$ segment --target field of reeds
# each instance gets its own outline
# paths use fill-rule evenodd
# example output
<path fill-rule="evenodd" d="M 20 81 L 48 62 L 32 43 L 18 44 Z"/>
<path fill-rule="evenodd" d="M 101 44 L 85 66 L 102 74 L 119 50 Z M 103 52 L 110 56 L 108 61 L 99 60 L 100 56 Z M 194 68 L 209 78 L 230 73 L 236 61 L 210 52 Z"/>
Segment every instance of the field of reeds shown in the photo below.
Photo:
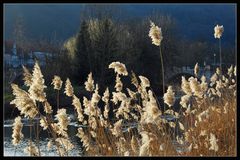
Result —
<path fill-rule="evenodd" d="M 59 93 L 64 86 L 64 92 L 66 96 L 72 99 L 72 107 L 74 107 L 77 117 L 78 129 L 77 137 L 81 140 L 83 148 L 83 156 L 236 156 L 236 79 L 237 75 L 236 66 L 231 66 L 224 75 L 221 65 L 216 71 L 209 80 L 203 75 L 200 78 L 198 74 L 199 70 L 197 63 L 195 67 L 195 75 L 187 79 L 182 76 L 181 86 L 180 111 L 174 108 L 176 101 L 175 91 L 173 86 L 168 86 L 167 92 L 163 90 L 164 109 L 162 110 L 158 99 L 151 88 L 151 84 L 148 78 L 142 75 L 137 75 L 133 72 L 129 73 L 125 65 L 119 62 L 113 62 L 108 66 L 116 76 L 114 90 L 111 90 L 106 86 L 104 93 L 100 94 L 98 84 L 94 82 L 94 76 L 91 72 L 86 79 L 85 88 L 92 96 L 86 97 L 77 97 L 68 77 L 64 84 L 60 76 L 54 75 L 52 82 L 52 86 L 45 86 L 44 79 L 40 68 L 38 62 L 36 62 L 32 72 L 23 66 L 24 74 L 24 82 L 28 90 L 23 90 L 16 84 L 11 85 L 15 99 L 10 103 L 15 105 L 20 112 L 20 116 L 16 117 L 13 126 L 12 142 L 15 146 L 19 145 L 24 137 L 21 131 L 24 126 L 21 121 L 22 117 L 27 117 L 30 123 L 36 118 L 41 118 L 37 123 L 36 139 L 30 139 L 29 146 L 22 150 L 32 156 L 41 156 L 38 132 L 43 130 L 49 133 L 50 138 L 46 148 L 56 147 L 56 153 L 60 156 L 68 156 L 68 153 L 75 147 L 68 134 L 68 126 L 70 122 L 67 110 L 59 103 L 60 95 Z M 152 39 L 154 45 L 159 46 L 161 56 L 161 41 L 163 40 L 160 27 L 155 26 L 152 21 L 149 35 Z M 56 90 L 57 113 L 54 113 L 51 104 L 49 104 L 45 90 L 46 87 L 52 87 Z M 129 78 L 134 89 L 125 88 L 121 80 L 122 77 Z M 215 38 L 220 39 L 223 30 L 215 30 Z M 32 126 L 29 125 L 29 132 L 33 134 Z M 105 107 L 99 107 L 100 102 Z M 163 64 L 162 57 L 159 63 Z M 164 86 L 164 75 L 163 73 L 163 88 Z M 162 64 L 162 69 L 164 73 L 164 67 Z"/>

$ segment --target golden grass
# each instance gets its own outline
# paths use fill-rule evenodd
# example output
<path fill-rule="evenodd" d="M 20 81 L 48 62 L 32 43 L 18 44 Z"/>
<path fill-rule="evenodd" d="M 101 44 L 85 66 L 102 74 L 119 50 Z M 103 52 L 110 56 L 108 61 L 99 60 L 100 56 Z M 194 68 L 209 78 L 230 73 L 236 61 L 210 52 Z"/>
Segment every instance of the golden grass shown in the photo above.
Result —
<path fill-rule="evenodd" d="M 199 70 L 198 64 L 195 67 L 195 77 L 191 77 L 187 80 L 182 76 L 181 92 L 183 97 L 178 105 L 182 108 L 177 113 L 175 109 L 175 92 L 172 86 L 168 86 L 167 93 L 163 95 L 164 103 L 164 111 L 159 110 L 161 107 L 150 86 L 150 81 L 144 76 L 136 76 L 133 72 L 129 77 L 125 64 L 118 62 L 113 62 L 109 65 L 109 69 L 114 69 L 116 76 L 116 81 L 115 90 L 111 91 L 107 88 L 102 97 L 99 93 L 98 84 L 94 83 L 92 73 L 89 74 L 84 88 L 90 93 L 90 97 L 84 97 L 80 98 L 75 95 L 70 79 L 66 80 L 64 93 L 71 98 L 78 119 L 78 123 L 87 127 L 79 127 L 78 132 L 76 136 L 80 138 L 83 144 L 83 151 L 84 156 L 236 156 L 236 68 L 230 67 L 227 75 L 221 75 L 222 69 L 218 69 L 208 83 L 204 75 L 199 82 L 197 78 Z M 50 134 L 49 144 L 56 145 L 58 156 L 67 156 L 69 151 L 75 147 L 70 141 L 69 136 L 67 132 L 69 123 L 68 114 L 64 108 L 59 109 L 59 92 L 62 87 L 62 81 L 60 77 L 55 75 L 52 83 L 57 94 L 57 107 L 58 111 L 56 115 L 52 112 L 52 106 L 48 103 L 45 88 L 44 79 L 38 64 L 36 62 L 32 74 L 24 67 L 24 77 L 25 85 L 30 89 L 27 91 L 23 90 L 15 84 L 11 84 L 15 98 L 11 103 L 16 105 L 23 115 L 28 118 L 31 122 L 33 118 L 41 117 L 40 126 Z M 153 38 L 155 45 L 159 46 L 162 39 L 161 29 L 155 25 L 154 31 L 150 31 L 150 37 Z M 31 155 L 39 156 L 41 152 L 31 140 L 30 144 L 25 150 Z M 122 76 L 126 76 L 131 79 L 134 89 L 125 88 L 121 80 Z M 13 137 L 22 137 L 21 131 L 14 133 Z M 99 102 L 104 103 L 104 111 L 100 109 Z M 173 122 L 163 117 L 170 116 L 174 118 Z M 114 117 L 109 117 L 109 111 L 114 113 Z M 44 113 L 40 112 L 39 107 L 44 107 Z M 57 119 L 57 124 L 53 120 L 54 115 Z M 131 126 L 132 122 L 136 124 L 136 128 Z M 177 145 L 181 147 L 180 151 L 176 149 Z M 21 139 L 17 138 L 17 145 Z M 30 126 L 30 134 L 32 134 L 32 129 Z M 163 59 L 161 59 L 163 70 Z M 82 103 L 79 99 L 83 99 Z"/>
<path fill-rule="evenodd" d="M 92 95 L 88 100 L 85 96 L 82 103 L 74 94 L 74 90 L 69 79 L 66 82 L 65 93 L 72 98 L 79 124 L 87 125 L 87 128 L 78 128 L 78 136 L 83 143 L 84 149 L 84 155 L 99 156 L 201 156 L 236 156 L 236 89 L 235 78 L 232 74 L 221 79 L 220 74 L 217 79 L 207 90 L 200 87 L 203 82 L 194 82 L 192 77 L 185 81 L 185 85 L 189 85 L 192 92 L 189 102 L 177 112 L 171 107 L 175 101 L 172 101 L 168 109 L 164 114 L 159 109 L 159 103 L 150 89 L 150 82 L 146 77 L 140 76 L 132 76 L 132 82 L 136 88 L 132 92 L 128 89 L 126 93 L 124 88 L 110 92 L 110 90 L 101 97 L 98 92 L 98 85 L 93 86 L 89 91 Z M 43 102 L 38 101 L 33 99 L 30 93 L 17 88 L 14 94 L 19 99 L 27 97 L 27 101 L 12 101 L 13 104 L 17 104 L 21 113 L 30 119 L 40 115 L 41 119 L 41 126 L 51 134 L 51 139 L 57 147 L 59 156 L 68 155 L 68 151 L 74 147 L 69 140 L 66 127 L 69 123 L 65 113 L 62 108 L 55 116 L 59 119 L 57 124 L 51 119 L 55 115 L 51 112 L 40 113 L 39 109 L 37 108 L 37 114 L 30 118 L 28 114 L 30 110 L 21 110 L 27 107 L 29 108 L 30 99 L 32 104 L 38 103 L 43 105 L 48 104 L 47 99 Z M 187 144 L 181 152 L 177 152 L 173 143 L 175 139 L 180 144 Z M 177 119 L 171 123 L 160 116 L 168 114 L 173 116 Z M 171 94 L 166 93 L 166 100 L 170 100 L 174 99 L 174 91 L 171 89 Z M 105 104 L 105 112 L 101 111 L 97 104 L 102 100 Z M 138 127 L 134 128 L 125 125 L 136 122 Z M 108 117 L 109 109 L 114 111 L 114 117 Z M 40 96 L 45 94 L 33 87 L 32 90 L 37 92 Z M 211 135 L 216 137 L 215 141 L 210 142 Z M 176 127 L 180 127 L 178 134 L 174 131 Z M 116 76 L 120 82 L 121 76 L 117 73 Z M 36 77 L 41 78 L 44 83 L 43 76 L 37 75 Z M 12 85 L 14 90 L 18 85 Z M 41 155 L 34 153 L 29 153 L 32 155 Z M 35 105 L 33 109 L 40 107 Z M 31 141 L 30 146 L 34 147 Z M 71 94 L 68 93 L 71 88 Z M 56 91 L 59 91 L 59 86 Z M 216 150 L 209 150 L 212 148 Z M 43 83 L 38 85 L 44 85 Z"/>

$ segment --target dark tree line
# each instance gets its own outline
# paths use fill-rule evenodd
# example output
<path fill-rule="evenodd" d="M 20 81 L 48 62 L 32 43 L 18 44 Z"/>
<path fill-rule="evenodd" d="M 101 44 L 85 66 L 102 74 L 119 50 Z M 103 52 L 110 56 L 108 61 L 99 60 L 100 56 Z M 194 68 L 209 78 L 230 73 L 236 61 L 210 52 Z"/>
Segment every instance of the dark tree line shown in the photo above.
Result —
<path fill-rule="evenodd" d="M 143 19 L 131 19 L 127 21 L 121 22 L 107 16 L 101 16 L 97 18 L 88 18 L 81 21 L 79 32 L 67 41 L 65 43 L 64 47 L 66 52 L 72 63 L 71 68 L 72 77 L 74 79 L 82 84 L 86 79 L 88 73 L 92 72 L 96 81 L 100 85 L 110 85 L 114 84 L 114 74 L 108 69 L 108 65 L 113 61 L 119 61 L 125 64 L 130 72 L 132 70 L 138 74 L 146 76 L 151 80 L 153 86 L 159 86 L 161 83 L 161 69 L 159 48 L 151 44 L 151 40 L 148 36 L 150 25 L 150 20 L 154 21 L 157 25 L 162 27 L 164 39 L 162 46 L 162 51 L 163 50 L 166 68 L 171 69 L 176 62 L 178 53 L 177 46 L 177 35 L 175 32 L 176 28 L 174 20 L 169 16 L 162 16 L 164 15 L 147 17 Z"/>
<path fill-rule="evenodd" d="M 212 46 L 203 40 L 193 41 L 186 40 L 179 35 L 178 28 L 175 20 L 170 16 L 156 12 L 149 16 L 150 17 L 129 19 L 124 21 L 119 21 L 109 16 L 105 16 L 99 11 L 98 15 L 91 16 L 82 20 L 80 25 L 79 32 L 65 43 L 65 50 L 68 56 L 70 56 L 71 68 L 72 78 L 81 84 L 85 81 L 88 73 L 92 72 L 95 80 L 100 86 L 113 85 L 115 80 L 114 75 L 108 68 L 108 65 L 113 61 L 119 61 L 125 63 L 130 73 L 131 69 L 139 75 L 143 75 L 149 78 L 153 87 L 161 89 L 161 68 L 159 48 L 151 44 L 151 40 L 148 36 L 151 20 L 157 25 L 162 28 L 163 35 L 162 48 L 165 70 L 166 74 L 172 71 L 173 67 L 190 66 L 194 66 L 196 62 L 203 66 L 204 61 L 211 62 L 213 52 L 217 52 L 218 50 L 217 46 Z"/>

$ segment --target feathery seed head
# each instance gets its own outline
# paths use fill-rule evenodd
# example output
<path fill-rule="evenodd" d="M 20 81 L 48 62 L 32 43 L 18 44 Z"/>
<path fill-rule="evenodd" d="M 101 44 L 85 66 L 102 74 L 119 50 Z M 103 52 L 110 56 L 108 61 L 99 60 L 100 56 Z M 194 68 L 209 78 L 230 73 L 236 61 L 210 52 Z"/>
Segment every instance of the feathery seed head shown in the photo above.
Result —
<path fill-rule="evenodd" d="M 123 83 L 122 83 L 120 78 L 119 75 L 119 74 L 116 75 L 116 79 L 115 83 L 116 81 L 115 88 L 117 92 L 121 92 L 123 87 Z"/>
<path fill-rule="evenodd" d="M 200 98 L 202 98 L 203 92 L 202 94 L 202 90 L 200 84 L 197 79 L 197 78 L 190 77 L 189 79 L 190 85 L 190 87 L 192 91 L 192 93 L 195 93 L 193 94 Z"/>
<path fill-rule="evenodd" d="M 12 142 L 14 146 L 15 146 L 19 144 L 21 140 L 24 136 L 22 133 L 22 131 L 23 125 L 21 121 L 21 117 L 19 116 L 17 117 L 16 117 L 13 124 L 13 126 L 12 130 L 13 128 L 12 139 L 13 137 Z"/>
<path fill-rule="evenodd" d="M 23 70 L 23 74 L 24 78 L 23 77 L 24 83 L 26 86 L 31 86 L 32 82 L 32 75 L 29 71 L 25 66 L 22 66 Z"/>
<path fill-rule="evenodd" d="M 128 74 L 125 64 L 121 63 L 117 61 L 118 62 L 113 62 L 109 65 L 109 69 L 112 69 L 110 68 L 114 69 L 115 72 L 120 75 L 127 76 Z"/>
<path fill-rule="evenodd" d="M 29 89 L 29 93 L 32 98 L 32 99 L 36 100 L 40 102 L 44 102 L 46 99 L 46 93 L 44 92 L 44 88 L 46 88 L 45 84 L 44 86 L 44 81 L 42 73 L 38 63 L 37 61 L 34 66 L 32 77 L 32 82 Z"/>
<path fill-rule="evenodd" d="M 136 75 L 132 70 L 131 73 L 131 82 L 137 89 L 139 85 L 138 80 Z"/>
<path fill-rule="evenodd" d="M 79 122 L 82 122 L 84 118 L 83 113 L 82 115 L 82 110 L 81 103 L 79 99 L 79 98 L 74 95 L 73 96 L 72 104 L 75 108 L 75 109 L 77 112 Z"/>
<path fill-rule="evenodd" d="M 65 84 L 65 91 L 64 92 L 67 96 L 72 97 L 74 95 L 74 91 L 70 81 L 68 77 Z"/>
<path fill-rule="evenodd" d="M 147 78 L 143 76 L 139 76 L 139 77 L 141 81 L 140 85 L 144 88 L 149 87 L 150 87 L 150 83 L 148 79 Z"/>
<path fill-rule="evenodd" d="M 13 95 L 15 95 L 15 99 L 10 102 L 10 104 L 15 104 L 19 111 L 21 111 L 20 114 L 24 114 L 26 118 L 28 115 L 30 118 L 34 118 L 37 114 L 38 112 L 36 108 L 36 103 L 30 96 L 27 92 L 19 88 L 18 85 L 14 84 L 11 84 L 11 86 L 13 90 Z"/>
<path fill-rule="evenodd" d="M 85 84 L 85 89 L 90 92 L 92 92 L 94 89 L 94 81 L 92 76 L 92 72 L 91 71 L 88 75 L 88 79 L 87 80 L 84 84 Z"/>
<path fill-rule="evenodd" d="M 61 89 L 62 85 L 63 82 L 59 76 L 54 75 L 54 79 L 53 77 L 52 82 L 51 84 L 54 85 L 54 89 L 59 90 Z"/>
<path fill-rule="evenodd" d="M 169 86 L 167 90 L 167 94 L 166 92 L 163 97 L 164 101 L 164 103 L 165 103 L 170 107 L 174 105 L 175 101 L 175 93 L 172 89 L 172 86 Z"/>
<path fill-rule="evenodd" d="M 103 95 L 102 100 L 104 102 L 107 104 L 108 104 L 110 95 L 108 87 L 107 87 Z"/>
<path fill-rule="evenodd" d="M 221 73 L 221 71 L 219 67 L 217 67 L 216 70 L 217 75 L 220 75 Z"/>
<path fill-rule="evenodd" d="M 189 95 L 185 95 L 181 97 L 180 105 L 184 108 L 186 108 L 187 109 L 190 97 L 192 96 Z"/>
<path fill-rule="evenodd" d="M 194 69 L 194 73 L 195 77 L 197 77 L 199 72 L 199 67 L 198 63 L 196 63 Z"/>
<path fill-rule="evenodd" d="M 69 121 L 68 116 L 66 112 L 66 109 L 63 108 L 58 110 L 56 115 L 54 116 L 57 118 L 58 122 L 58 126 L 64 130 L 65 130 L 69 129 L 67 128 L 69 124 Z"/>
<path fill-rule="evenodd" d="M 163 38 L 161 28 L 160 28 L 157 26 L 151 21 L 150 22 L 150 27 L 151 27 L 149 32 L 149 36 L 152 40 L 152 44 L 157 45 L 155 46 L 160 46 L 161 44 L 161 42 Z"/>
<path fill-rule="evenodd" d="M 46 117 L 42 117 L 40 121 L 40 126 L 44 128 L 42 129 L 45 130 L 49 127 L 48 126 L 47 122 Z"/>
<path fill-rule="evenodd" d="M 231 77 L 233 73 L 234 69 L 232 65 L 231 65 L 229 69 L 228 67 L 228 73 L 229 77 Z"/>
<path fill-rule="evenodd" d="M 224 29 L 223 25 L 219 26 L 220 25 L 216 25 L 214 28 L 214 37 L 220 39 L 224 31 Z"/>
<path fill-rule="evenodd" d="M 44 110 L 47 114 L 51 114 L 53 112 L 52 107 L 46 100 L 44 103 Z"/>
<path fill-rule="evenodd" d="M 186 80 L 184 76 L 182 76 L 182 79 L 181 88 L 185 94 L 191 95 L 192 93 L 189 82 Z"/>
<path fill-rule="evenodd" d="M 101 97 L 98 93 L 98 88 L 99 90 L 98 85 L 97 83 L 93 94 L 92 97 L 91 101 L 92 105 L 95 105 L 100 101 Z"/>

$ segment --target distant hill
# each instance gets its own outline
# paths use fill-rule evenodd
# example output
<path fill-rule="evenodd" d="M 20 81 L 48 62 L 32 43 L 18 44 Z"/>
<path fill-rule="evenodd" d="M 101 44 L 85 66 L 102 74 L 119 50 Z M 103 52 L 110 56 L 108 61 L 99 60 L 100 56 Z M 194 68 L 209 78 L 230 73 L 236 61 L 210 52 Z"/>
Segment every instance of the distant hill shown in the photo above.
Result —
<path fill-rule="evenodd" d="M 213 29 L 216 24 L 220 24 L 224 25 L 224 29 L 223 44 L 228 45 L 234 45 L 236 33 L 236 5 L 232 4 L 224 5 L 209 4 L 203 5 L 188 5 L 176 4 L 172 5 L 160 4 L 153 4 L 149 5 L 145 4 L 141 5 L 139 4 L 130 5 L 132 4 L 126 4 L 124 5 L 118 5 L 123 11 L 119 17 L 123 19 L 138 17 L 143 17 L 151 14 L 154 10 L 158 10 L 162 13 L 170 15 L 176 19 L 181 35 L 185 38 L 190 39 L 203 39 L 211 42 L 215 42 L 213 35 Z M 46 4 L 48 5 L 40 4 L 34 5 L 26 4 L 22 5 L 16 4 L 5 4 L 4 9 L 4 26 L 5 30 L 4 35 L 6 39 L 11 39 L 15 21 L 18 15 L 22 15 L 25 23 L 25 29 L 27 32 L 27 36 L 37 38 L 51 38 L 56 33 L 57 38 L 64 40 L 75 34 L 79 30 L 80 16 L 80 12 L 83 6 L 79 4 Z"/>

